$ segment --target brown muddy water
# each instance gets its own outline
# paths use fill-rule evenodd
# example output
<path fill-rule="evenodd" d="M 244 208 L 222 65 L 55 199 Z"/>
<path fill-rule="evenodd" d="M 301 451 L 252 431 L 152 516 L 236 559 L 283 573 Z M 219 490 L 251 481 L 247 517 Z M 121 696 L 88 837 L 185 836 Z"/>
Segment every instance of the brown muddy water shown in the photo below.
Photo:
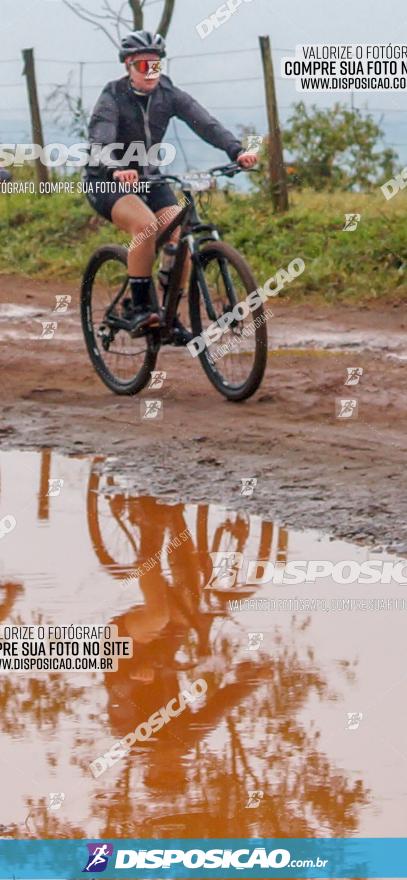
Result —
<path fill-rule="evenodd" d="M 334 541 L 314 531 L 296 532 L 244 512 L 232 513 L 219 506 L 172 503 L 130 494 L 114 460 L 65 457 L 48 451 L 0 453 L 0 518 L 13 514 L 17 526 L 0 540 L 0 625 L 117 623 L 121 634 L 133 637 L 133 659 L 120 661 L 118 673 L 64 672 L 36 676 L 0 674 L 0 756 L 1 764 L 0 835 L 22 837 L 258 837 L 404 836 L 406 816 L 407 762 L 405 742 L 405 626 L 407 610 L 335 610 L 345 598 L 403 598 L 407 587 L 395 583 L 369 586 L 335 584 L 329 576 L 314 584 L 245 586 L 239 566 L 221 583 L 213 576 L 211 553 L 236 552 L 236 560 L 260 559 L 283 563 L 294 560 L 398 560 L 346 542 Z M 198 679 L 206 680 L 207 693 L 143 744 L 135 744 L 129 753 L 96 779 L 88 765 Z M 262 610 L 239 605 L 241 599 L 273 600 L 283 598 L 322 599 L 317 611 Z M 64 481 L 53 485 L 57 494 L 49 495 L 49 480 Z"/>
<path fill-rule="evenodd" d="M 407 352 L 405 326 L 400 321 L 400 327 L 377 326 L 367 327 L 343 325 L 336 323 L 336 314 L 332 316 L 324 314 L 323 321 L 313 314 L 307 318 L 303 315 L 299 318 L 294 314 L 278 314 L 278 320 L 272 320 L 275 316 L 268 310 L 269 346 L 270 351 L 290 349 L 357 353 L 369 352 L 382 355 L 387 358 L 404 361 L 407 359 Z M 15 303 L 0 303 L 0 341 L 4 343 L 24 339 L 27 344 L 38 341 L 42 331 L 43 322 L 53 320 L 55 316 L 49 307 L 19 305 Z M 75 347 L 82 344 L 83 338 L 77 318 L 72 309 L 68 309 L 63 321 L 59 324 L 58 335 L 64 346 Z M 247 351 L 252 346 L 247 339 Z"/>

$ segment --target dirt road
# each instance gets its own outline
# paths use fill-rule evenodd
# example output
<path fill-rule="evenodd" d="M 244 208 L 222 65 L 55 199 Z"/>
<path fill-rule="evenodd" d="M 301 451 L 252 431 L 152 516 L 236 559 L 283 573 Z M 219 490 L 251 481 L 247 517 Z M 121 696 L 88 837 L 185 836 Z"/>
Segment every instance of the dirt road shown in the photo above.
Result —
<path fill-rule="evenodd" d="M 282 301 L 273 303 L 274 318 L 269 322 L 270 356 L 264 384 L 254 398 L 243 404 L 229 404 L 212 388 L 200 366 L 185 350 L 161 349 L 158 366 L 169 374 L 162 395 L 164 402 L 164 421 L 144 421 L 140 414 L 140 398 L 118 398 L 108 391 L 93 372 L 82 341 L 78 307 L 78 291 L 71 285 L 2 276 L 0 284 L 0 354 L 2 373 L 2 414 L 0 434 L 2 448 L 50 447 L 75 454 L 95 452 L 116 457 L 105 465 L 128 475 L 132 486 L 143 493 L 195 501 L 205 500 L 258 513 L 296 528 L 311 528 L 379 546 L 390 546 L 400 554 L 407 553 L 407 494 L 405 490 L 406 432 L 405 361 L 407 354 L 405 305 L 356 308 L 352 306 L 324 307 L 292 306 Z M 56 294 L 72 293 L 72 308 L 59 319 L 58 331 L 53 340 L 40 340 L 41 320 L 49 320 Z M 339 419 L 335 416 L 335 398 L 357 398 L 358 418 Z M 257 487 L 251 499 L 240 495 L 242 478 L 257 476 Z M 347 367 L 364 367 L 359 385 L 346 388 Z"/>

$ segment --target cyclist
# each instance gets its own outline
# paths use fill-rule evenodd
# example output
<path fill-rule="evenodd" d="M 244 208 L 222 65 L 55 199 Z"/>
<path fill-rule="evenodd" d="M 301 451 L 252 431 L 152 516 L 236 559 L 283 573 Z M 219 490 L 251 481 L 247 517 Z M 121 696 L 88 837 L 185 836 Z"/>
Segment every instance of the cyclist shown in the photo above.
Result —
<path fill-rule="evenodd" d="M 226 152 L 231 161 L 236 161 L 245 169 L 251 168 L 257 161 L 256 154 L 245 151 L 240 141 L 228 131 L 188 94 L 175 86 L 167 76 L 161 74 L 161 60 L 165 55 L 165 40 L 159 35 L 140 30 L 131 33 L 122 40 L 119 58 L 126 65 L 126 76 L 106 84 L 95 106 L 89 125 L 89 143 L 103 145 L 124 144 L 124 148 L 112 149 L 109 164 L 100 161 L 97 167 L 87 166 L 86 181 L 91 187 L 87 194 L 90 204 L 101 215 L 132 236 L 132 244 L 129 248 L 128 266 L 132 299 L 124 302 L 125 315 L 132 320 L 132 334 L 159 324 L 159 318 L 150 305 L 149 291 L 155 252 L 156 231 L 163 231 L 179 210 L 175 195 L 167 184 L 152 186 L 149 193 L 137 195 L 120 191 L 119 183 L 136 183 L 140 172 L 145 176 L 159 173 L 158 169 L 135 159 L 131 161 L 128 168 L 118 167 L 117 163 L 135 142 L 141 143 L 147 152 L 154 145 L 162 143 L 170 118 L 175 117 L 183 121 L 206 142 Z M 113 181 L 105 193 L 97 181 Z M 177 318 L 175 325 L 177 334 L 183 335 L 183 328 Z M 180 288 L 185 287 L 189 267 L 187 265 Z M 179 344 L 186 344 L 191 335 L 185 333 Z M 171 237 L 173 244 L 178 240 L 179 229 Z"/>

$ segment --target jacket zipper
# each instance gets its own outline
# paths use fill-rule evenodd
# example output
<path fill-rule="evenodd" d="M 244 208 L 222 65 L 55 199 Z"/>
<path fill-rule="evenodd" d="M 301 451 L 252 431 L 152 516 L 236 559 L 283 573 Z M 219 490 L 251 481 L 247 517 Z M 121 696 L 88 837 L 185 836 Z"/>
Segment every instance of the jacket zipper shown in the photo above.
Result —
<path fill-rule="evenodd" d="M 151 94 L 148 98 L 146 109 L 145 110 L 143 106 L 140 102 L 140 106 L 142 111 L 144 122 L 144 126 L 146 138 L 147 146 L 147 153 L 151 146 L 151 133 L 149 121 L 149 110 L 151 98 Z"/>

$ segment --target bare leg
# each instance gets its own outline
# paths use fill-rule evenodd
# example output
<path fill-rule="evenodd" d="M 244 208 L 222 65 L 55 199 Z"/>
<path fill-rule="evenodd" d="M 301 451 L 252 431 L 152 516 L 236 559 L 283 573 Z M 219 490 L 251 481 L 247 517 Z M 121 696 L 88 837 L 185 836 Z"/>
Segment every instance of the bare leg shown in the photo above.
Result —
<path fill-rule="evenodd" d="M 132 301 L 131 308 L 131 313 L 126 315 L 133 321 L 132 332 L 159 325 L 159 313 L 153 309 L 151 303 L 151 281 L 155 252 L 156 229 L 158 225 L 155 215 L 149 209 L 142 200 L 135 195 L 128 195 L 120 199 L 114 206 L 112 210 L 112 219 L 116 226 L 132 236 L 128 251 L 128 269 Z M 123 305 L 130 306 L 124 300 Z"/>
<path fill-rule="evenodd" d="M 140 198 L 135 195 L 127 195 L 120 199 L 114 206 L 112 210 L 112 220 L 117 227 L 132 236 L 132 241 L 129 247 L 128 260 L 129 275 L 136 277 L 146 277 L 151 276 L 155 255 L 155 249 L 156 231 L 159 225 L 155 216 Z"/>

